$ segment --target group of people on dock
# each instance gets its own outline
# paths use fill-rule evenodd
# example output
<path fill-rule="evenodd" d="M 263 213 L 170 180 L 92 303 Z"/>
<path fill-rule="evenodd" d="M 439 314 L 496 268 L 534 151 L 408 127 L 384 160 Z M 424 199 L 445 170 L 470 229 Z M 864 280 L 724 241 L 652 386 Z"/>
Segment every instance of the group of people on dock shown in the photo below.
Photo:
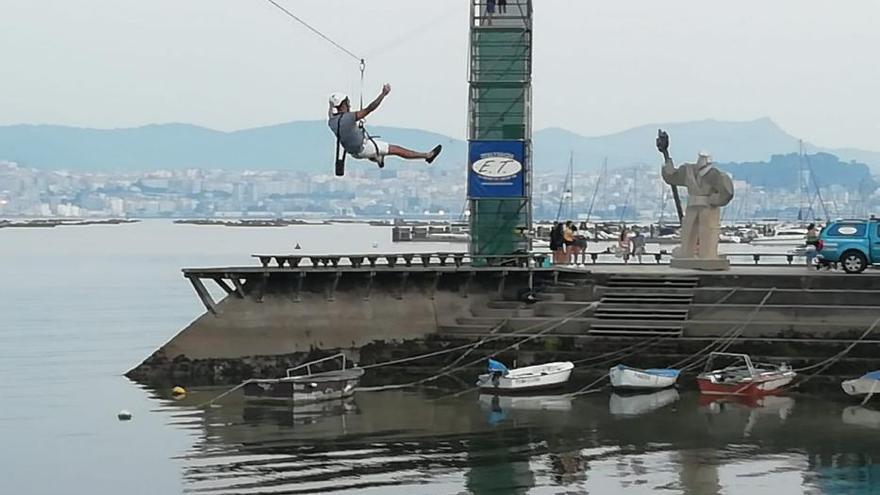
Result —
<path fill-rule="evenodd" d="M 550 250 L 552 250 L 553 264 L 572 264 L 585 263 L 584 256 L 587 246 L 587 238 L 578 231 L 578 227 L 570 220 L 563 222 L 555 222 L 550 233 Z"/>
<path fill-rule="evenodd" d="M 582 224 L 584 232 L 579 231 L 578 226 L 569 220 L 565 222 L 555 222 L 550 232 L 550 249 L 552 253 L 553 264 L 586 264 L 587 246 L 586 227 Z M 630 229 L 623 227 L 616 243 L 605 252 L 613 253 L 617 258 L 622 259 L 624 263 L 628 263 L 631 258 L 635 258 L 641 264 L 646 251 L 646 237 L 638 228 Z"/>

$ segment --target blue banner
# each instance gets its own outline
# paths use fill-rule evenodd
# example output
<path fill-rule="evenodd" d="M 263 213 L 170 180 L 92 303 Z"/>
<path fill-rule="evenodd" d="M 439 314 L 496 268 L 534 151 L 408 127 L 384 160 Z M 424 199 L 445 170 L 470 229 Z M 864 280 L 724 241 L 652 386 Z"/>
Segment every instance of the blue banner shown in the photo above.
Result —
<path fill-rule="evenodd" d="M 525 167 L 525 141 L 470 141 L 469 146 L 468 197 L 477 198 L 523 197 L 525 193 L 524 181 Z"/>

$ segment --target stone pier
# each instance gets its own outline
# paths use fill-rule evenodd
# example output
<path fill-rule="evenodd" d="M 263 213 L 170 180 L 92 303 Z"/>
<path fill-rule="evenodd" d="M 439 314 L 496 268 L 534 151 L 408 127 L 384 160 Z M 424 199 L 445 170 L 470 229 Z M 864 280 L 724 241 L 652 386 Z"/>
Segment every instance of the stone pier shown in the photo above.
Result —
<path fill-rule="evenodd" d="M 845 349 L 880 317 L 880 276 L 870 272 L 858 275 L 809 271 L 802 267 L 771 265 L 734 266 L 730 272 L 712 273 L 675 269 L 665 265 L 597 265 L 543 268 L 542 256 L 470 259 L 467 255 L 437 254 L 298 257 L 259 255 L 257 266 L 183 269 L 207 311 L 127 375 L 139 382 L 201 384 L 236 383 L 246 378 L 282 376 L 285 368 L 328 353 L 342 351 L 362 365 L 425 353 L 493 337 L 472 355 L 478 357 L 510 346 L 531 335 L 536 337 L 502 354 L 502 358 L 521 364 L 560 359 L 580 361 L 577 369 L 600 371 L 615 363 L 600 357 L 621 350 L 615 359 L 636 366 L 668 366 L 727 336 L 737 334 L 728 351 L 749 353 L 759 360 L 786 361 L 797 367 L 815 364 Z M 879 367 L 880 330 L 870 333 L 841 360 L 822 372 L 826 377 L 853 376 Z M 406 372 L 430 372 L 460 356 L 460 351 L 406 364 Z M 220 288 L 225 297 L 215 301 L 208 289 L 210 283 Z"/>

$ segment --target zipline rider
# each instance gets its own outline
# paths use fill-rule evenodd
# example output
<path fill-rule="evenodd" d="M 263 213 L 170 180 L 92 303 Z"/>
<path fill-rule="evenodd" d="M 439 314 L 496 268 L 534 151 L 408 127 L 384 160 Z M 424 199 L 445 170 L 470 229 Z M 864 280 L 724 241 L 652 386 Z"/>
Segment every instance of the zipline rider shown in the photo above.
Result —
<path fill-rule="evenodd" d="M 384 157 L 389 155 L 411 160 L 422 159 L 429 164 L 435 160 L 442 150 L 442 146 L 438 145 L 429 152 L 417 152 L 392 144 L 375 139 L 369 135 L 364 128 L 362 122 L 365 118 L 378 108 L 384 99 L 391 91 L 391 84 L 385 84 L 379 96 L 365 108 L 357 111 L 351 111 L 349 97 L 343 93 L 334 93 L 329 96 L 329 116 L 328 125 L 337 138 L 337 158 L 339 145 L 343 148 L 345 152 L 358 159 L 366 159 L 376 162 L 380 168 L 384 166 Z M 337 175 L 342 175 L 339 171 L 337 159 Z"/>

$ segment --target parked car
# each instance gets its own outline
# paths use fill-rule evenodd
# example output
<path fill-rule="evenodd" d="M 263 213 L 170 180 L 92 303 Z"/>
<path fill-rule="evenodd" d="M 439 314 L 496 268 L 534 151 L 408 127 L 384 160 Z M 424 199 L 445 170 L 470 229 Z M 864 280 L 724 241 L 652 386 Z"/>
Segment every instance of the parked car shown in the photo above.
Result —
<path fill-rule="evenodd" d="M 840 220 L 829 223 L 820 234 L 817 255 L 820 263 L 839 263 L 847 273 L 859 273 L 865 270 L 869 265 L 880 264 L 880 221 L 872 220 Z"/>

